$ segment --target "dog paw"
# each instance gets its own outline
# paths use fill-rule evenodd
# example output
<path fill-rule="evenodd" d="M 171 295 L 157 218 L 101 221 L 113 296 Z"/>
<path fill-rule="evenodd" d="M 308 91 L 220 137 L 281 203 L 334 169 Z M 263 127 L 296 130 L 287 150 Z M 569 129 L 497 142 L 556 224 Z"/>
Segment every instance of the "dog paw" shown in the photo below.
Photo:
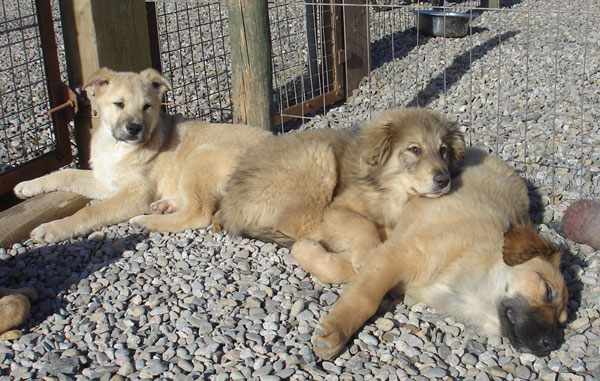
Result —
<path fill-rule="evenodd" d="M 137 230 L 143 230 L 145 227 L 143 222 L 145 217 L 144 215 L 140 215 L 135 217 L 134 217 L 129 220 L 129 224 L 134 228 Z"/>
<path fill-rule="evenodd" d="M 61 241 L 66 239 L 71 238 L 71 235 L 65 232 L 59 228 L 56 221 L 46 223 L 42 224 L 33 230 L 30 235 L 33 241 L 39 243 L 53 243 Z"/>
<path fill-rule="evenodd" d="M 341 333 L 334 325 L 321 321 L 315 328 L 311 341 L 313 345 L 313 350 L 318 357 L 324 360 L 330 360 L 336 356 L 342 349 L 346 343 L 346 342 Z"/>
<path fill-rule="evenodd" d="M 174 213 L 177 209 L 176 200 L 172 198 L 173 199 L 162 199 L 154 202 L 150 205 L 150 209 L 153 214 L 169 214 Z"/>
<path fill-rule="evenodd" d="M 15 340 L 21 338 L 23 332 L 19 329 L 14 329 L 16 330 L 10 330 L 0 334 L 0 341 L 4 341 Z"/>
<path fill-rule="evenodd" d="M 313 255 L 321 253 L 325 251 L 322 245 L 318 242 L 312 239 L 308 238 L 301 238 L 294 243 L 291 248 L 290 252 L 293 257 L 301 263 L 303 259 L 310 259 Z"/>
<path fill-rule="evenodd" d="M 43 189 L 41 187 L 37 186 L 35 180 L 30 180 L 32 181 L 27 181 L 21 182 L 16 185 L 13 190 L 16 196 L 21 199 L 26 199 L 42 193 L 43 193 Z"/>

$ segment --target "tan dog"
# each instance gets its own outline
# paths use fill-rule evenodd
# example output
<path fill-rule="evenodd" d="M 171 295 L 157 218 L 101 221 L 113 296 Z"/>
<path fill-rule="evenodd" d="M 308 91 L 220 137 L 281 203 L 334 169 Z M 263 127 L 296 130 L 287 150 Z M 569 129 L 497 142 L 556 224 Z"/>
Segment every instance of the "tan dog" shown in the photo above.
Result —
<path fill-rule="evenodd" d="M 272 137 L 249 150 L 232 175 L 219 211 L 215 216 L 215 226 L 223 225 L 231 234 L 241 234 L 289 246 L 298 240 L 292 247 L 292 253 L 308 271 L 315 273 L 324 282 L 340 283 L 348 280 L 346 271 L 342 277 L 331 271 L 320 272 L 312 266 L 313 258 L 327 259 L 335 263 L 331 268 L 342 267 L 351 271 L 360 265 L 361 255 L 380 243 L 379 228 L 392 227 L 400 214 L 405 202 L 413 196 L 437 197 L 447 193 L 450 188 L 449 166 L 463 155 L 465 147 L 464 139 L 457 127 L 436 113 L 417 108 L 387 110 L 358 130 L 312 130 Z"/>
<path fill-rule="evenodd" d="M 15 329 L 24 323 L 30 310 L 30 303 L 37 299 L 37 292 L 31 288 L 14 289 L 0 288 L 0 340 L 10 340 L 20 338 L 21 332 Z"/>
<path fill-rule="evenodd" d="M 169 81 L 152 68 L 139 73 L 117 72 L 104 68 L 93 75 L 85 89 L 100 119 L 100 125 L 92 131 L 90 170 L 66 169 L 29 181 L 18 183 L 13 192 L 19 197 L 24 198 L 58 190 L 69 191 L 102 201 L 83 208 L 71 216 L 40 225 L 30 233 L 33 239 L 40 242 L 55 242 L 88 233 L 103 226 L 125 221 L 135 216 L 131 221 L 134 226 L 154 230 L 175 232 L 209 225 L 223 187 L 240 154 L 248 147 L 271 134 L 260 129 L 241 125 L 213 124 L 190 120 L 160 112 L 160 104 L 163 93 L 171 87 Z M 149 207 L 157 215 L 137 216 L 149 211 Z"/>
<path fill-rule="evenodd" d="M 313 335 L 313 346 L 317 355 L 328 360 L 339 352 L 350 338 L 376 311 L 385 294 L 393 289 L 474 326 L 487 335 L 506 335 L 517 349 L 544 356 L 556 347 L 558 324 L 567 321 L 566 305 L 568 297 L 564 279 L 559 269 L 560 253 L 548 242 L 538 235 L 527 221 L 529 203 L 526 186 L 520 177 L 502 161 L 475 149 L 469 149 L 465 156 L 462 173 L 452 180 L 452 189 L 448 195 L 435 199 L 414 198 L 405 205 L 398 222 L 389 239 L 370 253 L 367 262 L 343 289 L 341 296 L 327 315 L 322 318 Z M 337 273 L 341 269 L 329 269 Z"/>

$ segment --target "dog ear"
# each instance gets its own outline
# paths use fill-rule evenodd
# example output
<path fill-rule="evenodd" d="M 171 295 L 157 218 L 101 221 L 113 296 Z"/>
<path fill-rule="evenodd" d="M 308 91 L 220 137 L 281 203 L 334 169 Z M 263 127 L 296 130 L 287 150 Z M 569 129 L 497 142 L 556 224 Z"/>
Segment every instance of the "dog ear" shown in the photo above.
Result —
<path fill-rule="evenodd" d="M 535 231 L 530 223 L 524 224 L 517 223 L 511 225 L 508 230 L 504 235 L 503 258 L 505 263 L 510 266 L 521 264 L 535 257 L 540 256 L 555 266 L 559 267 L 561 256 L 560 251 L 554 247 L 551 243 L 543 238 Z"/>
<path fill-rule="evenodd" d="M 152 68 L 148 68 L 140 72 L 141 75 L 147 77 L 152 83 L 157 90 L 160 97 L 167 90 L 172 90 L 172 86 L 169 80 L 163 76 L 156 70 Z"/>
<path fill-rule="evenodd" d="M 392 150 L 393 130 L 391 124 L 388 122 L 375 121 L 373 122 L 369 122 L 361 128 L 361 142 L 362 150 L 361 154 L 363 161 L 372 166 L 378 165 L 386 161 Z"/>
<path fill-rule="evenodd" d="M 443 141 L 447 144 L 449 151 L 450 164 L 458 160 L 462 159 L 465 153 L 466 149 L 466 145 L 463 133 L 459 129 L 457 124 L 449 121 L 447 121 L 448 125 L 448 129 L 443 139 Z"/>
<path fill-rule="evenodd" d="M 103 67 L 91 75 L 87 83 L 83 88 L 87 93 L 88 96 L 93 97 L 97 95 L 98 91 L 110 83 L 110 81 L 116 72 L 110 69 Z"/>

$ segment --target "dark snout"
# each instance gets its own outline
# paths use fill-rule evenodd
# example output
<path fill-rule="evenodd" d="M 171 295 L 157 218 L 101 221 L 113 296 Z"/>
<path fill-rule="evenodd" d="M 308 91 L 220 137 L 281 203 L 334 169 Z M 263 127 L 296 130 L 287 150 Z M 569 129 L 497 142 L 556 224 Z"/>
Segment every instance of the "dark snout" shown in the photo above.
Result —
<path fill-rule="evenodd" d="M 126 125 L 126 129 L 129 135 L 133 138 L 135 138 L 142 130 L 142 125 L 138 123 L 129 123 Z"/>
<path fill-rule="evenodd" d="M 532 353 L 539 357 L 547 356 L 550 352 L 556 348 L 558 335 L 558 324 L 555 311 L 549 306 L 533 307 L 529 306 L 524 296 L 502 300 L 498 308 L 501 325 L 502 334 L 508 337 L 512 345 L 518 350 Z"/>
<path fill-rule="evenodd" d="M 436 175 L 433 180 L 435 184 L 438 188 L 443 189 L 447 187 L 449 185 L 450 181 L 450 177 L 449 173 L 445 172 Z"/>

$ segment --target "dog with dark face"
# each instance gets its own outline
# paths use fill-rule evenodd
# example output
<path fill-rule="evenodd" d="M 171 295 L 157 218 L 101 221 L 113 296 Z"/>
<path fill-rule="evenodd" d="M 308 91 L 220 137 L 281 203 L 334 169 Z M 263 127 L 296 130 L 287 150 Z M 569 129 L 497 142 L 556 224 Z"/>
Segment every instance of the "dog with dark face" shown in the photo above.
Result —
<path fill-rule="evenodd" d="M 176 232 L 191 228 L 201 228 L 209 225 L 226 181 L 238 158 L 244 150 L 270 134 L 266 131 L 243 125 L 206 123 L 160 112 L 163 93 L 172 87 L 169 81 L 154 69 L 147 69 L 138 73 L 113 71 L 104 67 L 91 76 L 85 88 L 93 110 L 98 113 L 99 123 L 92 129 L 90 170 L 64 169 L 36 179 L 17 184 L 13 190 L 18 197 L 27 198 L 43 193 L 60 190 L 74 192 L 101 202 L 87 206 L 71 216 L 43 224 L 33 230 L 30 237 L 39 242 L 55 242 L 88 233 L 103 226 L 129 220 L 136 227 L 161 231 Z M 152 211 L 153 215 L 141 215 Z"/>
<path fill-rule="evenodd" d="M 228 182 L 220 208 L 213 221 L 216 227 L 223 226 L 228 232 L 276 242 L 285 246 L 292 246 L 292 253 L 304 267 L 325 282 L 344 283 L 348 278 L 337 276 L 339 272 L 330 270 L 341 266 L 353 272 L 354 267 L 360 267 L 361 255 L 381 242 L 380 229 L 394 226 L 407 200 L 414 198 L 434 198 L 446 194 L 450 188 L 450 165 L 463 155 L 465 147 L 463 136 L 456 126 L 435 112 L 419 108 L 389 109 L 354 130 L 310 130 L 270 137 L 246 152 Z"/>
<path fill-rule="evenodd" d="M 526 186 L 520 177 L 502 161 L 476 149 L 469 149 L 459 165 L 459 174 L 453 178 L 450 192 L 445 196 L 433 199 L 413 198 L 406 203 L 388 240 L 370 252 L 364 254 L 366 258 L 358 274 L 350 270 L 344 275 L 351 279 L 345 286 L 340 297 L 328 314 L 321 319 L 313 334 L 313 347 L 316 354 L 323 359 L 330 359 L 339 352 L 354 333 L 375 313 L 384 295 L 390 291 L 406 294 L 416 301 L 424 303 L 442 313 L 452 315 L 486 335 L 505 335 L 516 349 L 542 356 L 548 355 L 557 345 L 558 327 L 567 320 L 566 308 L 568 297 L 565 281 L 559 269 L 561 254 L 552 244 L 537 234 L 528 220 L 529 199 Z M 331 271 L 342 273 L 348 269 L 340 267 Z"/>

